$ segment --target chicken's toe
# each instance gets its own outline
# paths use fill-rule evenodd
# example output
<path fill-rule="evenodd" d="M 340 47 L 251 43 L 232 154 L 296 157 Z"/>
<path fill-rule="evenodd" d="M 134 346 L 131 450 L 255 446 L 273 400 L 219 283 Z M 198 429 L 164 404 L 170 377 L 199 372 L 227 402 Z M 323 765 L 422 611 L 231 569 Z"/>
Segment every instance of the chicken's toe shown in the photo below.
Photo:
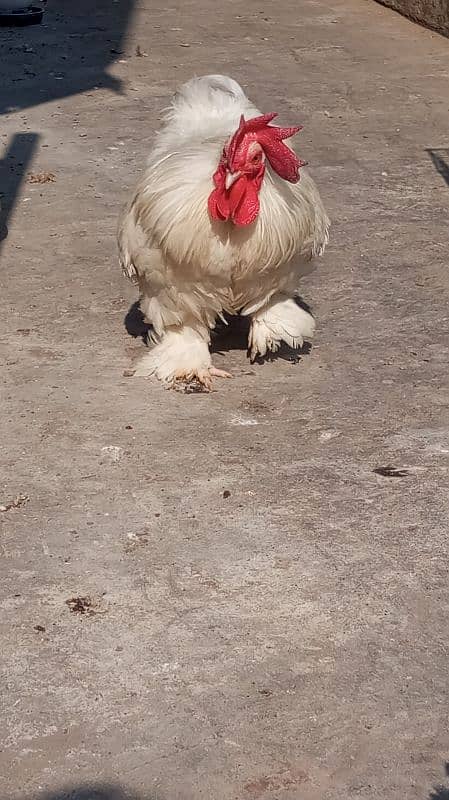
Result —
<path fill-rule="evenodd" d="M 212 377 L 229 378 L 233 378 L 232 374 L 224 370 L 222 370 L 213 366 L 211 366 L 209 370 L 209 372 Z"/>

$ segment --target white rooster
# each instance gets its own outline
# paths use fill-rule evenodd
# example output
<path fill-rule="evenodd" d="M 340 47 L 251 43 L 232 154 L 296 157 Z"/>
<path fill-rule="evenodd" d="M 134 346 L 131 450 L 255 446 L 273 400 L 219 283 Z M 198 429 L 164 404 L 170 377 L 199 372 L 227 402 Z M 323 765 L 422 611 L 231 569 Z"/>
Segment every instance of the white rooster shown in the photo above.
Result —
<path fill-rule="evenodd" d="M 196 380 L 210 390 L 213 377 L 230 377 L 228 373 L 213 367 L 209 349 L 211 329 L 225 312 L 250 316 L 249 351 L 252 359 L 278 349 L 282 341 L 295 349 L 314 334 L 314 319 L 294 301 L 301 263 L 322 252 L 328 239 L 329 221 L 314 182 L 302 168 L 305 164 L 294 154 L 289 140 L 301 127 L 283 128 L 269 124 L 277 114 L 262 115 L 232 78 L 216 75 L 189 80 L 174 96 L 150 156 L 148 167 L 120 221 L 118 236 L 121 264 L 126 275 L 139 283 L 142 313 L 152 326 L 154 345 L 138 364 L 136 375 L 155 375 L 165 383 Z"/>

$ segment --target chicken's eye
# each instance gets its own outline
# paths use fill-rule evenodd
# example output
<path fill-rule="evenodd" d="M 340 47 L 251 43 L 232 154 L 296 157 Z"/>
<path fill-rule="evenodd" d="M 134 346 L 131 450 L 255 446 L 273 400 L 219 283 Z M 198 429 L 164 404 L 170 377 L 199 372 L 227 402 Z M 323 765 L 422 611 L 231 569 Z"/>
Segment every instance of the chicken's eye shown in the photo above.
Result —
<path fill-rule="evenodd" d="M 251 162 L 255 164 L 261 161 L 261 157 L 260 153 L 257 153 L 253 155 L 251 159 Z"/>

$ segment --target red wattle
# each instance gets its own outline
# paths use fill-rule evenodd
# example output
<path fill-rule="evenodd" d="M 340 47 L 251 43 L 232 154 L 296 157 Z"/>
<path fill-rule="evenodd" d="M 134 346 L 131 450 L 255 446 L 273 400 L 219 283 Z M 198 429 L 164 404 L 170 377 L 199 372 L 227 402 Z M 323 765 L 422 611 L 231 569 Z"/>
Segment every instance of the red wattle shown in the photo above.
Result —
<path fill-rule="evenodd" d="M 234 218 L 235 211 L 236 211 L 244 196 L 246 191 L 247 180 L 245 176 L 241 176 L 236 180 L 234 182 L 231 186 L 228 193 L 229 199 L 229 205 L 231 213 L 231 217 Z"/>
<path fill-rule="evenodd" d="M 250 180 L 245 176 L 241 176 L 232 185 L 229 191 L 225 190 L 224 181 L 222 186 L 218 186 L 210 195 L 208 201 L 208 207 L 211 218 L 217 220 L 225 221 L 231 219 L 236 225 L 245 226 L 254 222 L 259 212 L 260 205 L 259 204 L 258 192 L 260 188 L 262 178 Z"/>
<path fill-rule="evenodd" d="M 241 195 L 239 202 L 232 211 L 232 219 L 235 224 L 241 226 L 245 226 L 254 222 L 258 215 L 260 206 L 259 202 L 258 193 L 254 180 L 249 180 L 244 178 L 239 180 L 245 183 L 243 192 Z"/>
<path fill-rule="evenodd" d="M 216 189 L 211 193 L 208 199 L 208 207 L 209 213 L 212 219 L 219 220 L 223 221 L 228 219 L 230 215 L 229 208 L 221 210 L 219 206 L 219 200 L 223 198 L 221 198 L 220 190 Z"/>

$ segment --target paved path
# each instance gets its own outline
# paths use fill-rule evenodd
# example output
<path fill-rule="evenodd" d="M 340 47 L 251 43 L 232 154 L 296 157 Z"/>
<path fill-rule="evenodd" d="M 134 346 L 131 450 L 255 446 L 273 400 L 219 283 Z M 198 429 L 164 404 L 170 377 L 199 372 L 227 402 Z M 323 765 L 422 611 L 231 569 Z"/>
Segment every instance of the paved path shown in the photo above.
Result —
<path fill-rule="evenodd" d="M 95 3 L 49 3 L 45 28 L 0 32 L 2 117 L 3 185 L 9 235 L 1 245 L 2 408 L 1 503 L 26 495 L 19 507 L 0 513 L 2 703 L 1 800 L 60 800 L 69 789 L 74 800 L 286 800 L 448 800 L 445 763 L 449 758 L 448 468 L 449 464 L 448 364 L 449 42 L 366 0 L 222 0 L 120 3 Z M 123 318 L 136 296 L 118 270 L 114 236 L 118 211 L 141 170 L 165 98 L 184 78 L 211 71 L 226 71 L 242 82 L 264 111 L 279 110 L 287 123 L 303 122 L 302 146 L 333 218 L 332 240 L 324 259 L 301 287 L 318 319 L 314 349 L 296 364 L 284 359 L 250 368 L 241 338 L 222 339 L 215 363 L 236 375 L 213 395 L 181 395 L 122 375 L 143 344 L 126 333 Z M 54 173 L 55 181 L 29 183 L 28 173 Z M 88 783 L 98 788 L 97 794 L 79 789 Z M 391 477 L 374 471 L 392 466 Z"/>

